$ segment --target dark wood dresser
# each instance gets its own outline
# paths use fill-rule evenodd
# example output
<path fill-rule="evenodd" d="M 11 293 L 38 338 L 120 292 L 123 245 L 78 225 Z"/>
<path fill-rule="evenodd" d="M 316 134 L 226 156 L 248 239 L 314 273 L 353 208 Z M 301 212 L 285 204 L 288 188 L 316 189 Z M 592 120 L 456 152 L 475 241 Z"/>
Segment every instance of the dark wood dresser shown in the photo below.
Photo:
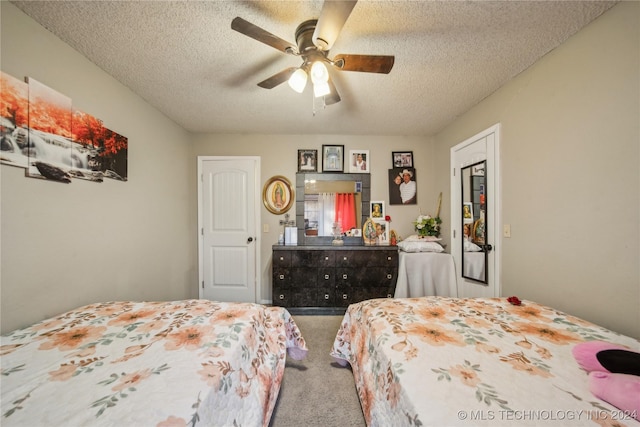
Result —
<path fill-rule="evenodd" d="M 272 295 L 273 305 L 285 307 L 291 312 L 306 313 L 341 313 L 350 304 L 368 299 L 394 297 L 398 273 L 398 252 L 396 246 L 292 246 L 274 245 L 272 263 Z"/>

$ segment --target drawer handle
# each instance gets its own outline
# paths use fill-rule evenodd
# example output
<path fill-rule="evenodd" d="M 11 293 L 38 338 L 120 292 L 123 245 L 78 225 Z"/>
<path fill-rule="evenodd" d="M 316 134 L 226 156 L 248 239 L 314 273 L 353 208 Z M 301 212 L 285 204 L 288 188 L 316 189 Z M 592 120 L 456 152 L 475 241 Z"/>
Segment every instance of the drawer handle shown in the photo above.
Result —
<path fill-rule="evenodd" d="M 327 257 L 326 255 L 325 260 L 328 261 L 329 259 L 328 255 Z"/>
<path fill-rule="evenodd" d="M 343 294 L 342 296 L 343 300 L 347 300 L 348 299 L 348 295 L 347 294 Z"/>
<path fill-rule="evenodd" d="M 343 258 L 344 261 L 347 261 L 347 257 L 345 255 Z"/>
<path fill-rule="evenodd" d="M 392 274 L 387 274 L 387 279 L 391 279 L 392 278 Z"/>
<path fill-rule="evenodd" d="M 280 276 L 279 274 L 279 279 L 282 280 L 284 279 L 284 275 L 282 273 Z"/>
<path fill-rule="evenodd" d="M 349 278 L 348 277 L 348 275 L 347 274 L 343 274 L 342 278 L 345 279 Z"/>
<path fill-rule="evenodd" d="M 325 294 L 324 297 L 325 300 L 328 300 L 329 298 L 329 294 Z"/>
<path fill-rule="evenodd" d="M 390 256 L 388 256 L 387 259 L 389 261 L 391 261 L 392 257 Z"/>
<path fill-rule="evenodd" d="M 280 294 L 279 297 L 280 300 L 283 300 L 284 299 L 284 295 L 282 294 Z"/>
<path fill-rule="evenodd" d="M 327 274 L 326 273 L 324 277 L 325 279 L 326 280 L 327 280 L 331 277 Z"/>
<path fill-rule="evenodd" d="M 283 261 L 284 259 L 284 258 L 282 255 L 280 258 L 280 261 Z"/>

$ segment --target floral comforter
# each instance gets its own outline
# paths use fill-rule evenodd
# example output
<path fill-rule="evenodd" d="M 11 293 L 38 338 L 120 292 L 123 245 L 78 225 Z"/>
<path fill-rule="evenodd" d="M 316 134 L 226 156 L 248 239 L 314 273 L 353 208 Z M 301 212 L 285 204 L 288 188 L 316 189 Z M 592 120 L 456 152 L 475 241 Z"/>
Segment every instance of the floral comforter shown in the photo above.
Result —
<path fill-rule="evenodd" d="M 287 352 L 296 359 L 304 358 L 307 351 L 305 340 L 286 309 L 246 303 L 223 303 L 204 300 L 186 300 L 169 302 L 112 302 L 88 305 L 3 336 L 0 347 L 2 407 L 1 426 L 186 426 L 267 426 L 279 393 Z"/>
<path fill-rule="evenodd" d="M 491 298 L 461 299 L 440 297 L 409 299 L 376 299 L 351 305 L 346 312 L 331 352 L 338 362 L 351 365 L 366 421 L 369 426 L 468 426 L 529 425 L 533 426 L 562 425 L 640 426 L 633 417 L 594 397 L 589 390 L 587 373 L 578 366 L 571 352 L 574 345 L 582 341 L 599 340 L 621 344 L 635 350 L 640 349 L 640 342 L 545 306 L 524 300 L 520 306 L 512 305 L 505 299 Z"/>

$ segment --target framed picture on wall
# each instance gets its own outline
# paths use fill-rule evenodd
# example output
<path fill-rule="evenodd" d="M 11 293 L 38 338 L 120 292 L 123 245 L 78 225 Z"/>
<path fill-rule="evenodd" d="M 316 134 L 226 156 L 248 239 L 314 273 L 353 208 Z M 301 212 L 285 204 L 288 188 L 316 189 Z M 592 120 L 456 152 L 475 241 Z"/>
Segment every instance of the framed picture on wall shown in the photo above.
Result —
<path fill-rule="evenodd" d="M 262 197 L 264 206 L 266 207 L 268 211 L 274 214 L 284 214 L 291 208 L 295 200 L 294 191 L 290 181 L 286 177 L 278 175 L 271 178 L 264 184 Z"/>
<path fill-rule="evenodd" d="M 318 150 L 306 149 L 299 149 L 298 152 L 298 172 L 317 172 L 317 156 Z"/>
<path fill-rule="evenodd" d="M 413 168 L 394 168 L 389 170 L 389 176 L 388 180 L 389 190 L 389 205 L 406 204 L 417 204 L 417 191 L 416 170 Z"/>
<path fill-rule="evenodd" d="M 349 173 L 370 173 L 369 164 L 370 166 L 369 157 L 369 150 L 350 150 L 349 155 Z"/>
<path fill-rule="evenodd" d="M 397 152 L 392 152 L 392 160 L 394 168 L 414 168 L 413 155 L 413 151 L 399 151 Z"/>
<path fill-rule="evenodd" d="M 371 201 L 370 204 L 370 210 L 371 214 L 370 215 L 372 219 L 377 220 L 381 220 L 385 218 L 385 206 L 383 201 Z"/>
<path fill-rule="evenodd" d="M 322 145 L 322 172 L 344 172 L 344 145 Z"/>

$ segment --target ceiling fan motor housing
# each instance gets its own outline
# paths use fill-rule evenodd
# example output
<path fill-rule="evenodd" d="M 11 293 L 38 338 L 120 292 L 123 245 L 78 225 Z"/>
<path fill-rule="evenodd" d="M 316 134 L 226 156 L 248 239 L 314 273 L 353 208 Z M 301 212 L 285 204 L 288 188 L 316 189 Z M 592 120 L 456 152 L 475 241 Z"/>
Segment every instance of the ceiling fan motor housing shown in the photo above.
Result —
<path fill-rule="evenodd" d="M 298 26 L 295 33 L 296 38 L 296 42 L 298 46 L 299 53 L 304 56 L 306 54 L 312 51 L 318 51 L 317 46 L 313 42 L 312 37 L 316 27 L 317 20 L 315 19 L 305 21 Z"/>

